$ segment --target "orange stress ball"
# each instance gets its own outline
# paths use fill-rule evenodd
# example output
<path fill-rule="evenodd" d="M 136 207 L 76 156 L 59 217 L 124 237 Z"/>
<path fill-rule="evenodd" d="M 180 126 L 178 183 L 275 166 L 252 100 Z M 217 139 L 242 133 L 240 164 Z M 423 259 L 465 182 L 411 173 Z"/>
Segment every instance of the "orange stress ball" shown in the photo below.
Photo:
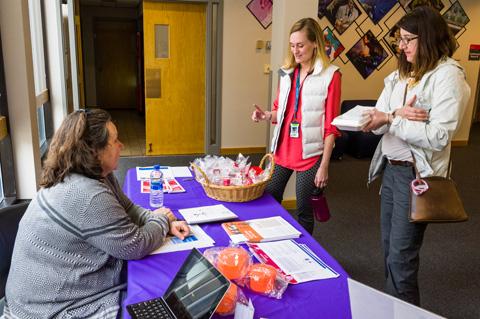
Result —
<path fill-rule="evenodd" d="M 264 264 L 253 264 L 249 269 L 248 275 L 250 289 L 256 292 L 268 295 L 273 291 L 275 283 L 277 271 L 274 267 Z"/>
<path fill-rule="evenodd" d="M 238 247 L 229 247 L 224 249 L 218 254 L 217 263 L 217 267 L 220 272 L 226 277 L 231 280 L 238 279 L 244 277 L 247 271 L 249 264 L 249 255 L 245 249 Z"/>
<path fill-rule="evenodd" d="M 225 315 L 232 314 L 234 311 L 236 304 L 238 291 L 238 287 L 233 283 L 231 283 L 230 286 L 222 299 L 219 304 L 215 312 L 221 315 Z"/>

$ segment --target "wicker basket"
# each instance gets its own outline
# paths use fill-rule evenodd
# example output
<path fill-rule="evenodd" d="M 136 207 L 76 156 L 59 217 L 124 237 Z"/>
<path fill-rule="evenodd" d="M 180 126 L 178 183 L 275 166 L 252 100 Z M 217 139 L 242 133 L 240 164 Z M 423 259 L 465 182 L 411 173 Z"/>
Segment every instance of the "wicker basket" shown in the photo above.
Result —
<path fill-rule="evenodd" d="M 262 159 L 259 166 L 262 167 L 266 159 L 269 158 L 271 163 L 267 179 L 258 183 L 242 186 L 225 186 L 213 184 L 210 181 L 203 170 L 191 162 L 191 168 L 195 173 L 197 182 L 198 180 L 197 175 L 197 171 L 203 175 L 204 181 L 200 182 L 204 189 L 208 197 L 221 201 L 232 202 L 247 202 L 258 198 L 262 196 L 268 182 L 270 180 L 274 170 L 274 160 L 272 154 L 267 153 Z"/>

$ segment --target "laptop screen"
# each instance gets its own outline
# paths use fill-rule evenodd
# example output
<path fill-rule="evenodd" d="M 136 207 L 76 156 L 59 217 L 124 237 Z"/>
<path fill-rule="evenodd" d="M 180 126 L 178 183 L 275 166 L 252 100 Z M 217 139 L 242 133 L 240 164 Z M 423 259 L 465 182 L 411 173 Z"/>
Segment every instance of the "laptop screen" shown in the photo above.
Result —
<path fill-rule="evenodd" d="M 193 249 L 180 269 L 164 295 L 164 300 L 178 319 L 207 319 L 211 317 L 220 301 L 229 287 L 230 283 L 197 249 Z"/>

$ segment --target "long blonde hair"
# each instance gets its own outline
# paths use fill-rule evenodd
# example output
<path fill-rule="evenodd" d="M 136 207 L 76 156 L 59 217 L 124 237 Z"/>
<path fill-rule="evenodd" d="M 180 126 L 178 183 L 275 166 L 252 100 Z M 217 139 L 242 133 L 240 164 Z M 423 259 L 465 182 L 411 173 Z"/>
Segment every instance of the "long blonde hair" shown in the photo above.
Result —
<path fill-rule="evenodd" d="M 290 35 L 295 32 L 304 30 L 309 41 L 316 43 L 316 49 L 314 50 L 314 54 L 312 58 L 312 68 L 316 59 L 320 59 L 324 68 L 330 64 L 329 59 L 325 51 L 325 45 L 323 33 L 317 21 L 312 18 L 304 18 L 294 23 L 290 30 Z M 287 69 L 294 68 L 299 64 L 295 62 L 295 59 L 290 49 L 289 48 L 287 55 L 283 68 Z"/>

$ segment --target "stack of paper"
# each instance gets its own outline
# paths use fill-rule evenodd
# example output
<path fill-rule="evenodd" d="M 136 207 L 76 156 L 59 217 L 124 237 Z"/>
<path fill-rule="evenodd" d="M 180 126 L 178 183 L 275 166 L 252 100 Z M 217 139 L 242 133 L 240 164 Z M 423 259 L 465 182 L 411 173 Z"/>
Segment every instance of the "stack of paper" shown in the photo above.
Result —
<path fill-rule="evenodd" d="M 187 166 L 177 166 L 179 167 L 171 166 L 161 166 L 160 169 L 163 174 L 164 179 L 171 179 L 177 177 L 192 177 L 191 172 Z M 153 166 L 148 166 L 146 167 L 136 167 L 136 173 L 138 181 L 143 180 L 149 180 L 151 171 L 153 170 Z"/>
<path fill-rule="evenodd" d="M 369 110 L 373 109 L 373 107 L 363 106 L 357 105 L 357 106 L 335 118 L 332 122 L 333 125 L 342 130 L 351 131 L 360 131 L 365 124 L 368 123 L 369 119 L 365 113 Z"/>
<path fill-rule="evenodd" d="M 217 221 L 233 219 L 239 217 L 222 204 L 217 205 L 207 206 L 189 208 L 185 209 L 179 209 L 179 213 L 184 217 L 188 224 L 196 224 Z"/>
<path fill-rule="evenodd" d="M 229 236 L 233 243 L 254 242 L 260 242 L 296 238 L 300 237 L 301 233 L 280 216 L 276 216 L 274 217 L 257 219 L 242 221 L 223 223 L 222 226 Z"/>
<path fill-rule="evenodd" d="M 335 278 L 340 275 L 330 267 L 322 260 L 306 245 L 297 243 L 291 240 L 280 241 L 265 243 L 248 244 L 250 251 L 254 254 L 257 259 L 263 263 L 270 265 L 279 270 L 289 279 L 289 283 L 295 284 L 315 280 Z"/>
<path fill-rule="evenodd" d="M 146 167 L 136 167 L 136 173 L 138 182 L 139 181 L 144 180 L 148 180 L 150 179 L 150 175 L 153 170 L 153 166 L 148 166 Z M 175 177 L 170 169 L 170 167 L 166 166 L 160 166 L 160 169 L 163 175 L 163 179 L 169 178 L 173 178 Z"/>
<path fill-rule="evenodd" d="M 150 253 L 151 254 L 156 254 L 170 252 L 186 250 L 190 250 L 193 248 L 197 248 L 210 247 L 214 245 L 215 241 L 211 237 L 206 234 L 204 230 L 197 225 L 190 227 L 190 235 L 183 240 L 178 239 L 177 237 L 171 236 L 167 236 L 162 246 Z"/>

